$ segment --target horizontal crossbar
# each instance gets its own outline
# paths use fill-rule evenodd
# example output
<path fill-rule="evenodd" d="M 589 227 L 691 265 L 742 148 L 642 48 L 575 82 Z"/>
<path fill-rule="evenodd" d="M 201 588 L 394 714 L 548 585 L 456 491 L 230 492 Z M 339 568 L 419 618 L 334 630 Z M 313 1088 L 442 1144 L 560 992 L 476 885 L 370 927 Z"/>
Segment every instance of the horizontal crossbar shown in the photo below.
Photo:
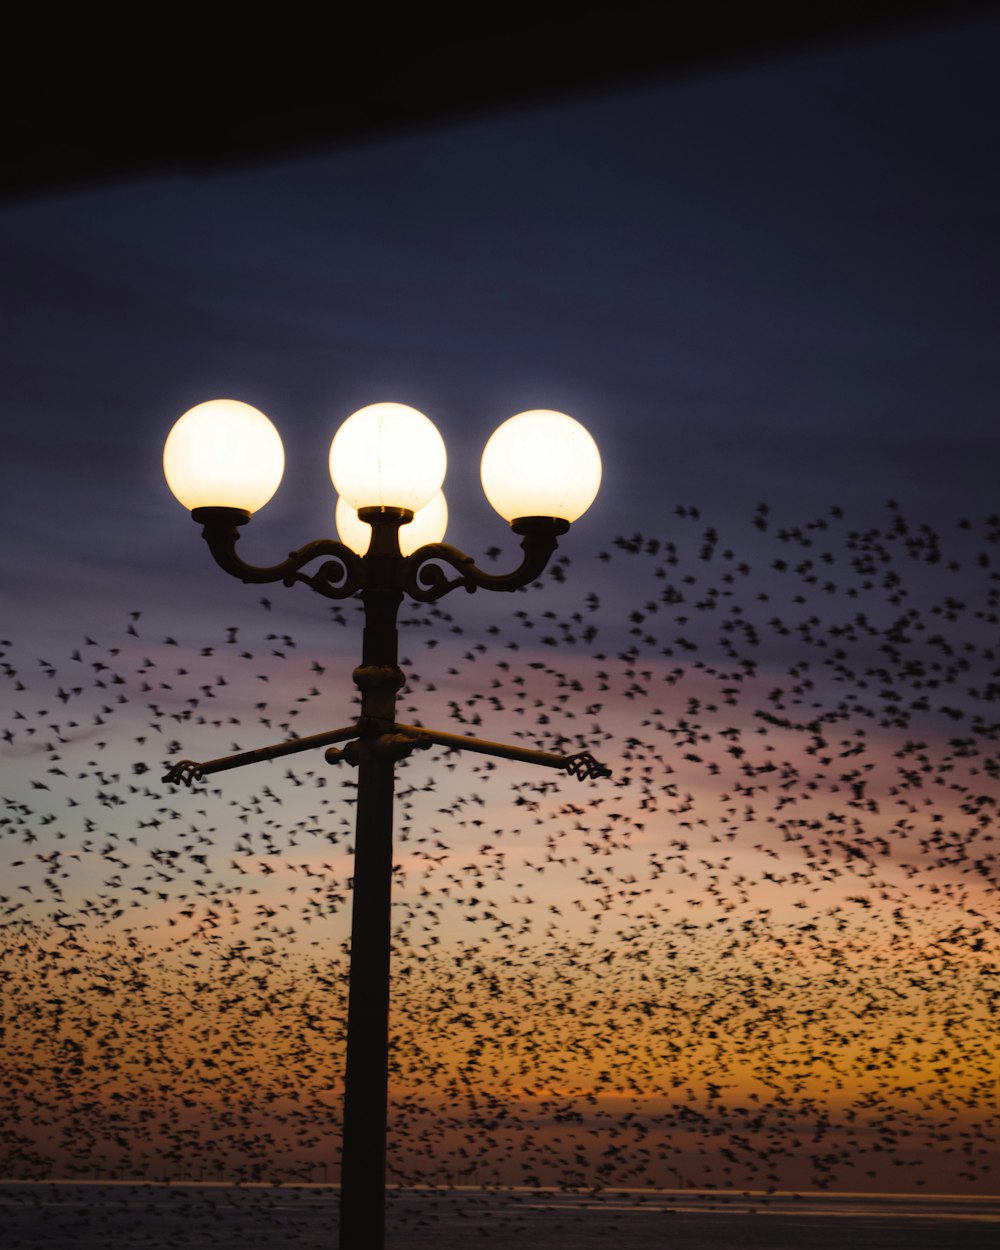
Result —
<path fill-rule="evenodd" d="M 584 780 L 611 776 L 611 770 L 597 761 L 587 752 L 565 755 L 508 744 L 502 744 L 418 726 L 390 723 L 364 722 L 368 734 L 375 728 L 377 736 L 387 738 L 394 736 L 412 740 L 418 746 L 440 745 L 453 750 L 469 751 L 561 770 Z M 172 766 L 162 779 L 166 783 L 187 785 L 208 775 L 358 738 L 362 731 L 361 723 L 350 726 L 294 739 L 200 763 L 185 759 Z M 331 752 L 327 758 L 332 763 L 344 757 L 338 752 Z"/>

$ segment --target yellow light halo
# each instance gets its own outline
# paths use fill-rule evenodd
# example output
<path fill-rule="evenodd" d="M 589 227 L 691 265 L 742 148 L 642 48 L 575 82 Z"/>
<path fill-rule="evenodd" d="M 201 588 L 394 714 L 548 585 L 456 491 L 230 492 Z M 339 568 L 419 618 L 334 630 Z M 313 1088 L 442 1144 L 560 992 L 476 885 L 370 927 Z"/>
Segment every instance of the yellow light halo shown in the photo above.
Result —
<path fill-rule="evenodd" d="M 510 418 L 495 431 L 486 445 L 481 462 L 481 476 L 484 491 L 492 507 L 509 522 L 526 517 L 555 517 L 571 523 L 581 517 L 596 497 L 601 482 L 601 460 L 596 444 L 586 429 L 571 416 L 550 410 L 530 410 Z"/>
<path fill-rule="evenodd" d="M 416 513 L 430 501 L 443 484 L 447 460 L 443 440 L 433 423 L 416 409 L 398 403 L 376 403 L 356 411 L 339 428 L 330 447 L 329 464 L 332 481 L 337 491 L 355 510 L 370 506 L 404 508 Z"/>
<path fill-rule="evenodd" d="M 175 423 L 167 437 L 162 458 L 167 484 L 177 499 L 189 510 L 207 506 L 239 508 L 252 513 L 269 501 L 280 483 L 284 467 L 284 450 L 276 428 L 262 412 L 248 404 L 230 398 L 202 402 L 184 413 Z"/>
<path fill-rule="evenodd" d="M 447 506 L 443 492 L 439 490 L 429 503 L 415 513 L 412 521 L 399 528 L 400 550 L 405 557 L 422 546 L 442 541 L 446 532 L 448 516 Z M 337 531 L 341 542 L 360 555 L 367 554 L 373 527 L 360 519 L 357 511 L 341 496 L 337 502 L 335 517 Z"/>

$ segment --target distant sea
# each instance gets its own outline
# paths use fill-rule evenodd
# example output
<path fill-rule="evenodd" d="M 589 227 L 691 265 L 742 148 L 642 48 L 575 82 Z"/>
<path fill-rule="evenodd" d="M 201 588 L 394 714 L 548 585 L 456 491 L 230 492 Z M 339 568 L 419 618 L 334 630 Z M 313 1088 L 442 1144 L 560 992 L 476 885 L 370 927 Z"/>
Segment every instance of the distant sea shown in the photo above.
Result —
<path fill-rule="evenodd" d="M 907 1250 L 993 1250 L 1000 1246 L 1000 1196 L 890 1195 L 809 1193 L 768 1195 L 689 1191 L 603 1191 L 599 1193 L 465 1188 L 452 1190 L 390 1190 L 387 1250 L 470 1250 L 582 1250 L 611 1246 L 619 1250 Z M 155 1250 L 335 1250 L 339 1193 L 324 1185 L 252 1185 L 115 1182 L 8 1182 L 0 1184 L 0 1247 L 4 1250 Z"/>

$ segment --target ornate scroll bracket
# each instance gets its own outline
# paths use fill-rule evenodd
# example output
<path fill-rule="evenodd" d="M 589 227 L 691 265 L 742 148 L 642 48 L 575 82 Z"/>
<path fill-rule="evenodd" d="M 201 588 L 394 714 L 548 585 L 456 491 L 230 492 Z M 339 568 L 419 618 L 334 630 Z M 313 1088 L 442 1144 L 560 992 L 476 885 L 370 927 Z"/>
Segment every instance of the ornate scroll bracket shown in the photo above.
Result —
<path fill-rule="evenodd" d="M 258 567 L 247 563 L 236 553 L 240 527 L 248 522 L 251 514 L 240 508 L 204 507 L 192 510 L 192 518 L 203 526 L 202 534 L 217 564 L 227 572 L 247 584 L 262 584 L 280 582 L 287 586 L 301 581 L 326 598 L 344 599 L 362 589 L 365 583 L 362 558 L 339 541 L 326 539 L 313 541 L 290 553 L 285 561 L 271 566 Z M 329 557 L 314 574 L 301 572 L 304 566 L 321 557 Z"/>
<path fill-rule="evenodd" d="M 519 567 L 507 574 L 491 574 L 479 568 L 471 557 L 447 544 L 431 544 L 418 549 L 403 561 L 402 588 L 413 598 L 422 602 L 433 602 L 455 589 L 462 588 L 471 593 L 480 588 L 501 591 L 514 591 L 535 581 L 543 571 L 558 543 L 558 537 L 568 531 L 568 523 L 556 518 L 533 517 L 517 520 L 511 525 L 514 532 L 520 534 L 523 557 Z M 441 565 L 451 567 L 459 576 L 450 578 Z"/>

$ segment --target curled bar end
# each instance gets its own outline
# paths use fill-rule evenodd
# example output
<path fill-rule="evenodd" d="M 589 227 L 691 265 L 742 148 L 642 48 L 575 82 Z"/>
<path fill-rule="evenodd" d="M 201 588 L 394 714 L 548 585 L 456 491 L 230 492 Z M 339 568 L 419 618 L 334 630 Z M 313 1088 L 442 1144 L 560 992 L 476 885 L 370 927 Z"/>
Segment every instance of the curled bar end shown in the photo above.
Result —
<path fill-rule="evenodd" d="M 612 770 L 604 765 L 600 764 L 589 752 L 582 752 L 567 758 L 564 767 L 565 771 L 581 781 L 591 779 L 606 778 L 612 776 Z"/>
<path fill-rule="evenodd" d="M 162 779 L 164 783 L 176 785 L 183 784 L 190 787 L 193 781 L 201 781 L 203 777 L 199 764 L 193 761 L 183 760 L 171 767 Z"/>

